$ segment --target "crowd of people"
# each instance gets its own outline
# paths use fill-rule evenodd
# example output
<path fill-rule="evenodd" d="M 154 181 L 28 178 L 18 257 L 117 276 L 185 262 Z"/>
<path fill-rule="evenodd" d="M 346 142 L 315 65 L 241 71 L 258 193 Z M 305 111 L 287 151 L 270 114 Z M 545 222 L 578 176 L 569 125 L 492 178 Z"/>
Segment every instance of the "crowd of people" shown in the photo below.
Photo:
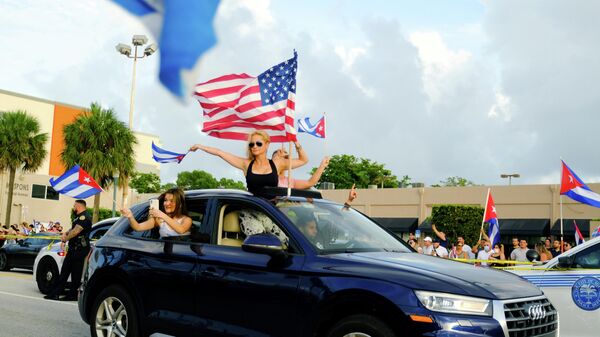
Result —
<path fill-rule="evenodd" d="M 472 247 L 466 244 L 463 236 L 458 236 L 455 242 L 450 242 L 444 232 L 438 230 L 435 225 L 432 225 L 433 237 L 429 236 L 425 236 L 420 242 L 414 233 L 409 233 L 409 237 L 407 243 L 419 253 L 444 258 L 455 259 L 472 260 L 476 265 L 485 266 L 497 266 L 507 264 L 499 261 L 531 262 L 528 258 L 528 252 L 534 250 L 539 258 L 535 260 L 540 262 L 547 261 L 572 248 L 571 242 L 564 241 L 561 249 L 561 239 L 546 238 L 546 240 L 537 243 L 531 248 L 525 238 L 512 237 L 512 247 L 506 247 L 501 243 L 495 243 L 493 246 L 489 238 L 483 230 L 481 232 L 481 240 L 475 243 Z"/>
<path fill-rule="evenodd" d="M 59 221 L 54 222 L 52 221 L 45 223 L 34 220 L 31 224 L 24 221 L 21 224 L 5 225 L 0 224 L 0 248 L 6 243 L 14 241 L 16 237 L 23 237 L 32 235 L 43 232 L 47 232 L 62 233 L 63 228 Z"/>

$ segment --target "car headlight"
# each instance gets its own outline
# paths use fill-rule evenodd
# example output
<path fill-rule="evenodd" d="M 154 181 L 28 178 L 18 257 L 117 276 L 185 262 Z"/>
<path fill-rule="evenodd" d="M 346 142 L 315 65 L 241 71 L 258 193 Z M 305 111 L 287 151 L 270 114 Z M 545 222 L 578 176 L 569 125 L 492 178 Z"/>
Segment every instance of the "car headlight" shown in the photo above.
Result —
<path fill-rule="evenodd" d="M 488 316 L 492 316 L 492 305 L 491 300 L 480 298 L 444 293 L 415 290 L 415 294 L 423 306 L 432 311 L 448 313 L 461 314 Z"/>

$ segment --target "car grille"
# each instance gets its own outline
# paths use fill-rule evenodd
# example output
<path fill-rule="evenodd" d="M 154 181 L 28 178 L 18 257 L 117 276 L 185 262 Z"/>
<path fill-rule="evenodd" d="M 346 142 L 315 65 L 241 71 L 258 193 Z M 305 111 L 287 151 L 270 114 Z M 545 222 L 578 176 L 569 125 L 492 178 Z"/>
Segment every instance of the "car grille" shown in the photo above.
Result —
<path fill-rule="evenodd" d="M 554 336 L 558 328 L 558 317 L 557 312 L 553 305 L 545 298 L 538 299 L 504 304 L 504 310 L 509 336 L 510 337 L 550 336 Z"/>

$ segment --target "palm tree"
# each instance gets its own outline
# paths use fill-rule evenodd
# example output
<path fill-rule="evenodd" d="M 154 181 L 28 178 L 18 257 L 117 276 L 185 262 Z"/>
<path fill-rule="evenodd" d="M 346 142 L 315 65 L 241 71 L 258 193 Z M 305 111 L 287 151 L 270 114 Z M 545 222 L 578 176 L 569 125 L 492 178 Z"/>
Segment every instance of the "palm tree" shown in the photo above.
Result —
<path fill-rule="evenodd" d="M 104 109 L 97 103 L 92 103 L 89 111 L 78 117 L 73 123 L 64 126 L 65 147 L 61 155 L 62 160 L 68 168 L 77 164 L 90 174 L 102 188 L 108 188 L 113 182 L 113 177 L 115 173 L 119 174 L 121 185 L 128 177 L 134 173 L 134 145 L 137 141 L 132 131 L 122 122 L 117 119 L 112 109 Z M 96 194 L 94 200 L 93 222 L 97 222 L 100 200 L 100 194 Z"/>
<path fill-rule="evenodd" d="M 5 224 L 9 224 L 10 220 L 14 183 L 16 170 L 20 169 L 24 172 L 35 172 L 42 164 L 47 153 L 45 146 L 48 138 L 47 133 L 40 133 L 40 126 L 38 120 L 34 117 L 27 115 L 25 111 L 19 110 L 17 111 L 7 112 L 0 114 L 0 171 L 9 170 L 9 176 L 8 193 Z"/>

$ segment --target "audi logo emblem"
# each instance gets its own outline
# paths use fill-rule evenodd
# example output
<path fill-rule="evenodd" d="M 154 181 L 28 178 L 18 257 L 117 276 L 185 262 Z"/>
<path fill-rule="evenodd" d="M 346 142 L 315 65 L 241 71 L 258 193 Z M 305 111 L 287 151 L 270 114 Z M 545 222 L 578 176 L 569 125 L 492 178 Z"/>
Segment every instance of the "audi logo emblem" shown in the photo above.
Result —
<path fill-rule="evenodd" d="M 547 313 L 543 305 L 539 304 L 534 304 L 524 309 L 526 310 L 528 315 L 531 320 L 539 320 L 545 318 Z"/>

